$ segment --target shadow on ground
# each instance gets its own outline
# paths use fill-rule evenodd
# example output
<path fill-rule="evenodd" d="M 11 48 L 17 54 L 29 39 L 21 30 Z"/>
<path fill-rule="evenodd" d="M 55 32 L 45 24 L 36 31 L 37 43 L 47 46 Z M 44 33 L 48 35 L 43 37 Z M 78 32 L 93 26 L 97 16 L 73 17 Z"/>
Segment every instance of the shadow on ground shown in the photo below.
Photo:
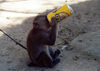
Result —
<path fill-rule="evenodd" d="M 29 61 L 28 55 L 26 51 L 27 50 L 22 49 L 21 47 L 17 45 L 11 40 L 6 36 L 3 33 L 1 37 L 0 35 L 0 67 L 1 71 L 52 71 L 50 70 L 57 71 L 67 71 L 65 70 L 72 71 L 100 71 L 99 65 L 100 67 L 100 63 L 97 59 L 95 60 L 94 60 L 95 58 L 83 55 L 80 55 L 81 52 L 78 53 L 78 52 L 72 50 L 72 51 L 65 50 L 62 54 L 61 60 L 62 59 L 60 64 L 59 64 L 55 67 L 51 69 L 39 68 L 34 68 L 36 67 L 31 68 L 27 66 L 27 64 Z M 69 43 L 75 38 L 81 34 L 84 34 L 90 32 L 94 32 L 100 30 L 100 7 L 100 1 L 98 0 L 90 0 L 92 1 L 80 2 L 81 3 L 70 5 L 73 7 L 74 11 L 74 15 L 62 21 L 60 25 L 60 30 L 58 31 L 58 35 L 56 44 L 60 44 L 59 43 L 62 45 L 65 40 L 68 44 Z M 27 35 L 29 31 L 32 27 L 32 22 L 34 18 L 35 17 L 28 17 L 30 18 L 26 18 L 20 25 L 13 25 L 12 27 L 8 28 L 3 28 L 3 30 L 17 41 L 26 46 L 26 41 Z M 78 55 L 81 57 L 76 57 L 76 59 L 73 58 Z M 59 47 L 59 45 L 56 45 L 56 47 Z"/>

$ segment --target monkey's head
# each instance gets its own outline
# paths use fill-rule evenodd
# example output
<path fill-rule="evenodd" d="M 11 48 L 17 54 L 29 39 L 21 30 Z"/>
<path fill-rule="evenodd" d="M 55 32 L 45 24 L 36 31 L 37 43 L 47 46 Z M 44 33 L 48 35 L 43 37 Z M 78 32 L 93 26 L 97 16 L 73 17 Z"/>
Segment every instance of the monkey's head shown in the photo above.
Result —
<path fill-rule="evenodd" d="M 50 26 L 49 21 L 48 23 L 47 16 L 45 15 L 38 15 L 40 16 L 36 16 L 33 23 L 33 27 L 37 29 L 39 29 L 48 30 L 48 29 Z"/>

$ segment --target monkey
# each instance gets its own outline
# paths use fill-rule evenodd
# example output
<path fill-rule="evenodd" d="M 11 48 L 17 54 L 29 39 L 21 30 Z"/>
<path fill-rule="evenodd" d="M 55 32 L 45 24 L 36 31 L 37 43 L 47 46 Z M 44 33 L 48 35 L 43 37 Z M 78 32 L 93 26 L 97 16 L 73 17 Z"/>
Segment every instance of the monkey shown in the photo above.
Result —
<path fill-rule="evenodd" d="M 51 47 L 50 46 L 54 45 L 56 40 L 56 35 L 57 25 L 57 21 L 55 17 L 53 18 L 52 19 L 51 25 L 52 24 L 51 26 L 48 20 L 47 21 L 47 16 L 45 15 L 39 15 L 37 16 L 36 16 L 33 22 L 33 27 L 30 31 L 27 38 L 27 50 L 29 57 L 31 61 L 32 62 L 27 65 L 31 67 L 35 67 L 33 66 L 38 67 L 53 67 L 60 62 L 60 58 L 59 57 L 60 51 L 57 51 L 57 49 L 54 53 Z"/>

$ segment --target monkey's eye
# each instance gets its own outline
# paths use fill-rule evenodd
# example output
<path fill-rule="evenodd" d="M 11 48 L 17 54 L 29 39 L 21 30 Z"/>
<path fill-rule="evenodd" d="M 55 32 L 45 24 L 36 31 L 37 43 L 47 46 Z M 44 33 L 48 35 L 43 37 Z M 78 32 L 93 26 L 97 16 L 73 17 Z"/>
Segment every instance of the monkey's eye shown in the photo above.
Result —
<path fill-rule="evenodd" d="M 35 25 L 39 23 L 35 22 L 33 24 Z"/>
<path fill-rule="evenodd" d="M 33 23 L 35 28 L 38 28 L 39 26 L 39 24 L 35 22 Z"/>

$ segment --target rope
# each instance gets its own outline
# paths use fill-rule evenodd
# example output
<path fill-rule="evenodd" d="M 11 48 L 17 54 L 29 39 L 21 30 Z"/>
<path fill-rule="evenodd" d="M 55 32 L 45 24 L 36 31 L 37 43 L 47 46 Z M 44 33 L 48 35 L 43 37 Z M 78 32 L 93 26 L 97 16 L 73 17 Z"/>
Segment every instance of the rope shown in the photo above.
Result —
<path fill-rule="evenodd" d="M 6 33 L 5 33 L 1 28 L 0 31 L 13 41 L 18 45 L 26 50 L 26 47 L 22 45 L 22 44 L 18 42 Z"/>

